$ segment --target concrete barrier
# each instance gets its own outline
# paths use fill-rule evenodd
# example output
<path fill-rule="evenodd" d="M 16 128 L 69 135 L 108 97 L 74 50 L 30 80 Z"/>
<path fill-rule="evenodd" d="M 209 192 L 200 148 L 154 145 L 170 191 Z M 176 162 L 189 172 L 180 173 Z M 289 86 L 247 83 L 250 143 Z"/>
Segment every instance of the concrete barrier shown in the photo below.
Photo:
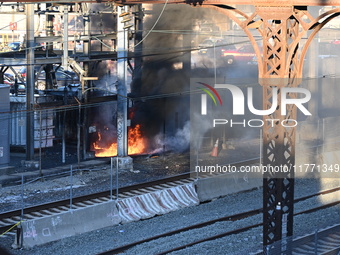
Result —
<path fill-rule="evenodd" d="M 70 211 L 32 220 L 26 220 L 21 223 L 22 229 L 22 247 L 27 248 L 57 240 L 75 235 L 110 226 L 119 224 L 121 221 L 116 205 L 116 201 L 109 201 L 104 203 L 83 208 L 75 209 Z"/>
<path fill-rule="evenodd" d="M 261 187 L 262 185 L 262 178 L 259 174 L 241 173 L 233 173 L 229 174 L 223 174 L 214 176 L 209 178 L 199 179 L 196 182 L 196 188 L 198 196 L 200 202 L 204 202 L 209 201 L 213 199 L 225 196 L 229 194 L 250 190 Z"/>
<path fill-rule="evenodd" d="M 315 166 L 314 173 L 316 173 L 319 178 L 339 178 L 340 176 L 339 166 L 340 164 L 340 152 L 339 150 L 337 151 L 325 152 L 321 154 L 320 161 L 320 163 Z"/>
<path fill-rule="evenodd" d="M 199 204 L 199 200 L 193 183 L 190 183 L 190 184 L 179 186 L 166 190 L 162 193 L 160 197 L 162 202 L 165 204 L 166 203 L 171 206 L 169 207 L 171 208 L 175 208 L 175 210 L 182 208 Z"/>
<path fill-rule="evenodd" d="M 133 221 L 137 221 L 141 219 L 151 218 L 157 214 L 157 204 L 154 198 L 151 194 L 147 193 L 149 194 L 144 194 L 142 195 L 124 199 L 118 201 L 117 205 L 118 207 L 119 214 L 122 220 L 122 223 L 125 223 Z"/>
<path fill-rule="evenodd" d="M 199 200 L 193 183 L 183 185 L 157 191 L 133 197 L 120 200 L 117 205 L 119 210 L 119 215 L 122 219 L 122 223 L 126 223 L 139 220 L 153 217 L 156 215 L 160 215 L 186 207 L 199 204 Z"/>
<path fill-rule="evenodd" d="M 333 151 L 329 152 L 325 152 L 321 154 L 321 163 L 324 164 L 329 165 L 340 164 L 340 151 Z"/>

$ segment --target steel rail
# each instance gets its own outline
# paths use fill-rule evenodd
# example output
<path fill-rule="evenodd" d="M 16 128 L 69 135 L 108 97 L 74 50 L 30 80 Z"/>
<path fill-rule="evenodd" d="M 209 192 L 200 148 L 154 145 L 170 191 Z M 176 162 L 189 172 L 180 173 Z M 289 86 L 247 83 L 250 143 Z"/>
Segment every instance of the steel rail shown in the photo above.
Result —
<path fill-rule="evenodd" d="M 311 254 L 334 255 L 338 255 L 340 251 L 340 225 L 338 224 L 324 229 L 318 230 L 317 233 L 311 233 L 294 239 L 291 246 L 291 250 L 292 254 L 298 254 L 302 255 L 307 254 Z M 262 250 L 252 254 L 255 255 L 260 255 L 264 254 Z"/>
<path fill-rule="evenodd" d="M 154 186 L 176 181 L 190 178 L 190 173 L 185 173 L 178 175 L 164 178 L 156 180 L 138 184 L 131 185 L 119 188 L 119 192 L 122 193 Z M 24 213 L 28 214 L 45 210 L 50 210 L 54 208 L 59 207 L 65 206 L 65 207 L 69 206 L 70 200 L 68 199 L 64 199 L 56 201 L 37 205 L 30 207 L 24 208 Z M 72 200 L 74 204 L 95 199 L 106 197 L 110 196 L 110 190 L 86 195 L 75 197 Z M 20 217 L 22 210 L 20 209 L 10 211 L 1 213 L 0 214 L 0 221 L 5 221 L 6 223 L 6 219 L 9 219 L 15 217 Z M 0 234 L 1 234 L 14 224 L 10 224 L 8 225 L 0 227 Z M 112 192 L 114 197 L 116 195 L 116 191 L 114 189 Z"/>
<path fill-rule="evenodd" d="M 177 181 L 181 179 L 186 179 L 191 175 L 185 172 L 184 174 L 168 177 L 161 179 L 156 180 L 138 184 L 135 184 L 119 188 L 119 192 L 128 192 L 128 191 L 140 189 L 170 182 Z M 69 204 L 69 199 L 61 200 L 43 204 L 38 205 L 30 207 L 24 208 L 24 212 L 27 213 L 36 212 L 36 211 L 49 209 L 55 207 L 64 206 Z M 72 199 L 74 203 L 86 201 L 87 200 L 96 199 L 100 197 L 106 197 L 110 195 L 110 190 L 86 195 L 75 197 Z M 5 212 L 0 214 L 0 219 L 7 218 L 15 216 L 21 216 L 21 209 L 16 210 Z M 116 195 L 115 190 L 113 190 L 113 195 Z"/>

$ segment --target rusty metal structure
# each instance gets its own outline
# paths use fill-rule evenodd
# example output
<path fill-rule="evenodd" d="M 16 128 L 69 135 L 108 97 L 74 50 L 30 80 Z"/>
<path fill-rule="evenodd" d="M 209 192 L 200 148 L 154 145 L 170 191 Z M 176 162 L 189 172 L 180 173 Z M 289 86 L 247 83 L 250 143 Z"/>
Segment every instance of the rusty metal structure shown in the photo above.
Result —
<path fill-rule="evenodd" d="M 283 87 L 297 87 L 301 82 L 304 59 L 309 46 L 319 30 L 331 20 L 340 14 L 340 8 L 335 8 L 317 17 L 313 17 L 306 8 L 310 6 L 340 6 L 340 0 L 279 0 L 275 1 L 267 0 L 169 0 L 125 0 L 123 1 L 114 1 L 117 5 L 152 4 L 158 3 L 179 4 L 188 4 L 202 8 L 212 8 L 225 14 L 242 28 L 249 38 L 256 52 L 258 63 L 259 82 L 263 89 L 263 109 L 270 109 L 273 103 L 273 92 L 277 90 L 278 107 L 272 115 L 264 116 L 263 139 L 263 164 L 269 166 L 286 166 L 291 169 L 295 164 L 295 127 L 281 125 L 282 121 L 289 119 L 295 120 L 297 110 L 295 105 L 287 105 L 286 115 L 281 115 L 280 102 Z M 290 171 L 286 173 L 268 173 L 263 179 L 263 244 L 266 246 L 293 235 L 294 172 Z M 237 9 L 235 5 L 254 5 L 254 12 L 249 15 Z M 262 46 L 257 45 L 254 35 L 255 29 L 262 38 Z M 277 250 L 289 254 L 289 249 L 281 248 L 285 245 L 280 244 Z M 298 95 L 290 93 L 289 98 L 293 99 Z M 29 2 L 37 3 L 41 1 L 27 0 L 21 2 Z M 48 3 L 63 3 L 65 2 L 52 0 Z M 301 46 L 302 38 L 307 38 L 306 42 Z M 76 3 L 76 0 L 72 0 L 67 3 Z M 84 2 L 98 2 L 89 0 Z"/>
<path fill-rule="evenodd" d="M 264 166 L 281 167 L 286 167 L 293 170 L 285 173 L 267 172 L 263 179 L 263 242 L 264 246 L 275 243 L 274 252 L 285 252 L 289 254 L 289 246 L 283 245 L 279 241 L 288 237 L 284 242 L 285 244 L 293 234 L 294 181 L 295 151 L 295 127 L 282 126 L 282 121 L 289 119 L 296 120 L 296 105 L 287 106 L 286 115 L 281 115 L 280 102 L 283 87 L 296 87 L 301 83 L 303 63 L 307 50 L 317 32 L 330 20 L 339 15 L 340 9 L 334 9 L 314 19 L 307 10 L 307 6 L 294 6 L 292 1 L 282 1 L 268 4 L 264 1 L 254 1 L 255 7 L 254 14 L 246 15 L 234 8 L 220 5 L 218 7 L 231 18 L 245 31 L 254 47 L 258 60 L 259 82 L 263 88 L 263 109 L 270 109 L 273 102 L 274 89 L 278 91 L 278 107 L 274 113 L 268 116 L 264 116 L 263 139 L 263 162 Z M 262 38 L 262 52 L 250 30 L 256 29 Z M 307 37 L 305 44 L 300 48 L 302 37 Z M 294 92 L 288 96 L 292 99 L 297 97 Z M 240 17 L 244 17 L 245 21 L 240 21 Z"/>

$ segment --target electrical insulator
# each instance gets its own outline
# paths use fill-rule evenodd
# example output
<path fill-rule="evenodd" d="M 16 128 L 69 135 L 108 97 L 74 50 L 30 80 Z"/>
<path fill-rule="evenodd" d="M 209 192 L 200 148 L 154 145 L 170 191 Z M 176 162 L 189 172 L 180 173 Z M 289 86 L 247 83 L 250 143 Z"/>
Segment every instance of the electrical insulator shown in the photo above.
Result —
<path fill-rule="evenodd" d="M 120 14 L 119 17 L 123 17 L 129 15 L 131 13 L 127 12 L 124 12 Z"/>
<path fill-rule="evenodd" d="M 125 23 L 131 21 L 131 18 L 129 17 L 124 17 L 124 19 L 120 22 Z"/>
<path fill-rule="evenodd" d="M 121 23 L 124 23 L 124 27 L 122 28 L 127 29 L 133 27 L 133 22 L 132 24 L 133 19 L 130 13 L 131 12 L 124 12 L 122 13 L 118 16 L 122 18 Z"/>
<path fill-rule="evenodd" d="M 129 25 L 126 25 L 122 28 L 126 29 L 130 28 L 134 25 L 130 24 L 127 24 Z"/>

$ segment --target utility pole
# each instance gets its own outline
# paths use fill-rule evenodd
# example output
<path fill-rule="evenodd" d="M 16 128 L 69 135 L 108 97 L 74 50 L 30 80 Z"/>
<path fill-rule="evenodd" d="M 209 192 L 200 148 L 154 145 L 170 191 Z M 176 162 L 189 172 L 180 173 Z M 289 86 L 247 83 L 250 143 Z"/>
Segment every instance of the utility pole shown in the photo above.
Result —
<path fill-rule="evenodd" d="M 84 23 L 84 33 L 88 39 L 84 40 L 83 43 L 83 54 L 89 58 L 91 53 L 91 45 L 90 41 L 91 33 L 90 12 L 89 14 L 90 4 L 88 3 L 83 3 L 82 6 L 83 10 L 85 10 L 85 13 L 83 17 Z M 83 65 L 84 73 L 83 77 L 88 77 L 89 75 L 89 62 L 84 62 Z M 89 88 L 88 80 L 85 79 L 82 81 L 83 85 L 83 92 L 88 86 Z"/>
<path fill-rule="evenodd" d="M 83 45 L 83 51 L 84 55 L 90 58 L 91 50 L 91 40 L 90 42 L 91 34 L 91 21 L 90 14 L 88 11 L 86 17 L 84 17 L 84 29 L 85 35 L 87 35 L 89 39 L 88 40 L 84 40 Z M 88 120 L 87 116 L 88 114 L 88 110 L 84 107 L 83 114 L 83 121 L 82 125 L 83 129 L 83 139 L 82 141 L 83 145 L 82 150 L 83 158 L 86 159 L 86 153 L 88 145 L 88 131 L 87 124 Z M 89 62 L 83 62 L 84 76 L 88 78 L 90 67 Z M 90 88 L 92 84 L 91 81 L 85 80 L 83 80 L 83 88 Z M 86 4 L 86 10 L 90 10 L 91 4 L 89 3 L 83 3 L 84 7 Z M 88 93 L 86 93 L 83 98 L 86 104 L 88 97 Z"/>
<path fill-rule="evenodd" d="M 34 156 L 34 88 L 35 84 L 34 79 L 34 23 L 34 4 L 26 4 L 26 52 L 27 66 L 26 89 L 26 108 L 27 112 L 26 117 L 26 160 L 33 160 Z"/>
<path fill-rule="evenodd" d="M 53 80 L 51 74 L 54 72 L 52 64 L 47 64 L 45 68 L 46 90 L 47 89 L 52 89 L 54 84 L 53 85 Z M 47 14 L 46 17 L 46 36 L 49 37 L 53 36 L 53 22 L 54 16 L 49 14 Z M 51 42 L 47 42 L 46 45 L 46 53 L 48 57 L 53 50 L 53 43 Z M 49 12 L 51 10 L 52 6 L 52 4 L 46 4 L 46 10 Z"/>
<path fill-rule="evenodd" d="M 128 148 L 127 115 L 127 61 L 128 53 L 127 55 L 128 41 L 128 31 L 129 25 L 126 23 L 129 21 L 129 17 L 128 6 L 124 6 L 122 7 L 118 7 L 117 35 L 117 55 L 118 59 L 117 64 L 117 110 L 117 154 L 119 167 L 123 169 L 133 169 L 132 158 L 128 157 Z"/>
<path fill-rule="evenodd" d="M 64 24 L 63 37 L 63 50 L 62 65 L 65 70 L 68 70 L 68 7 L 69 6 L 65 5 L 63 7 L 63 20 Z"/>

